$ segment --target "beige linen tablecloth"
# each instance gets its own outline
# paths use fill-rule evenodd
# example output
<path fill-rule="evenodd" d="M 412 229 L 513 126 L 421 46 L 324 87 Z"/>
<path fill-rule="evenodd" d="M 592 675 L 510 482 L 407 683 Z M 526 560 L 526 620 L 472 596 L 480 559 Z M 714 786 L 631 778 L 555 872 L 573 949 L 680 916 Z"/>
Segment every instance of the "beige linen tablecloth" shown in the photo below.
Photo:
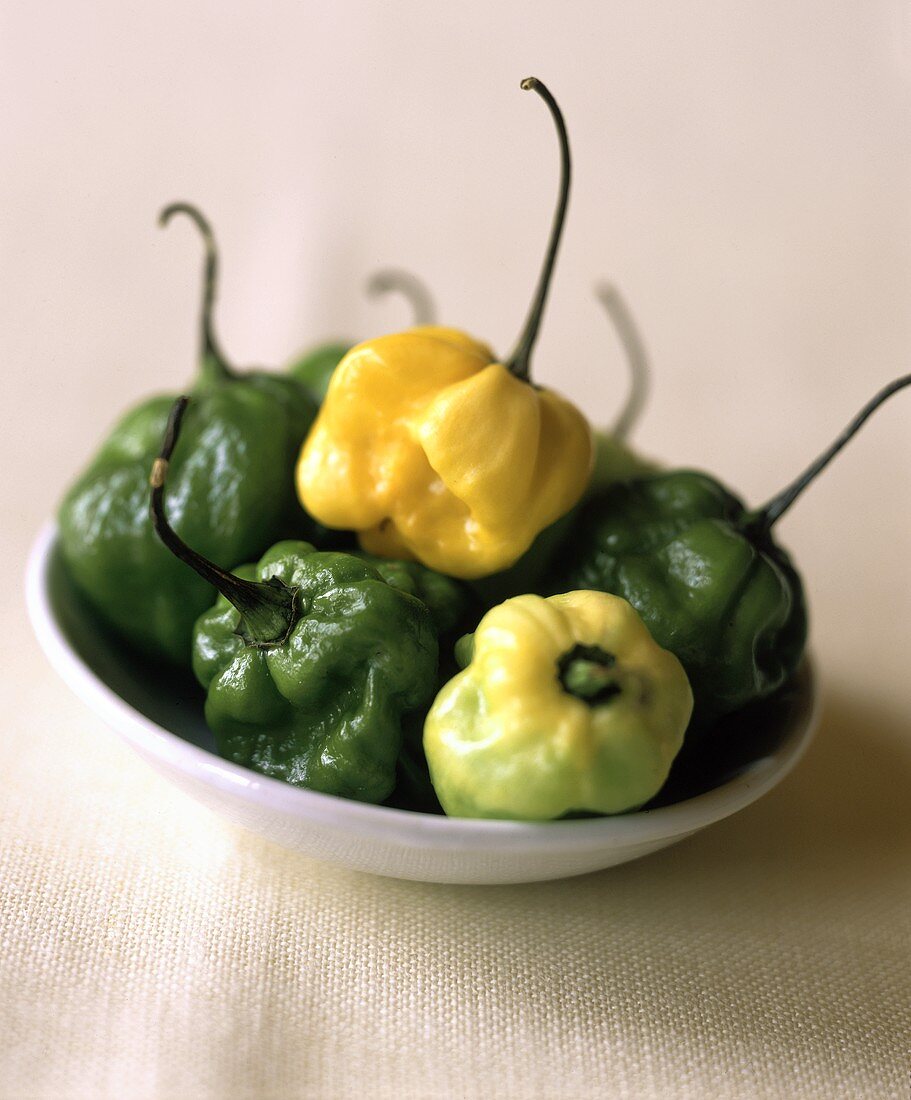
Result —
<path fill-rule="evenodd" d="M 9 1100 L 29 1097 L 192 1098 L 389 1096 L 878 1097 L 907 1095 L 911 1030 L 909 820 L 911 761 L 907 720 L 858 691 L 832 685 L 818 741 L 793 776 L 755 807 L 677 847 L 605 873 L 553 884 L 481 888 L 420 885 L 341 871 L 284 852 L 214 818 L 156 777 L 56 683 L 27 638 L 4 691 L 5 731 L 0 747 L 0 1095 Z M 4 634 L 24 630 L 16 610 L 4 618 Z"/>

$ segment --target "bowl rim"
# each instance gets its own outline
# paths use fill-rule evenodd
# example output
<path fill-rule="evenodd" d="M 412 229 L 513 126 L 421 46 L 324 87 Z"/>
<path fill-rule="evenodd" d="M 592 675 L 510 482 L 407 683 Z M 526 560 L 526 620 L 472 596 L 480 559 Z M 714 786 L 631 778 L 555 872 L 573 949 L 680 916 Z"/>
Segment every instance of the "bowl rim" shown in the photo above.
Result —
<path fill-rule="evenodd" d="M 49 586 L 49 568 L 57 537 L 57 524 L 51 519 L 42 526 L 30 548 L 26 568 L 26 602 L 30 620 L 40 646 L 51 665 L 75 695 L 136 750 L 204 784 L 218 788 L 252 804 L 338 830 L 363 833 L 402 846 L 436 849 L 482 850 L 494 846 L 519 851 L 598 848 L 633 843 L 645 843 L 686 835 L 743 809 L 781 781 L 803 757 L 818 724 L 821 697 L 814 662 L 807 654 L 807 699 L 783 742 L 770 754 L 754 762 L 739 775 L 716 788 L 672 805 L 615 816 L 541 822 L 456 818 L 374 805 L 300 788 L 257 773 L 215 755 L 152 721 L 125 701 L 89 668 L 68 642 L 54 615 Z"/>

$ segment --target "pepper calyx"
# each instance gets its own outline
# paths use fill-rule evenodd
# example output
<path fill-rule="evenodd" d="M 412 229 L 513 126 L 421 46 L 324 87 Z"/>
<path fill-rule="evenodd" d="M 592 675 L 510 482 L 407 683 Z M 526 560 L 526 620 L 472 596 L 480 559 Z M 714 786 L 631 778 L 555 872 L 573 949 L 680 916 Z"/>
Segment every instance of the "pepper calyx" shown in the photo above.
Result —
<path fill-rule="evenodd" d="M 600 647 L 577 644 L 573 649 L 562 655 L 557 662 L 558 679 L 564 691 L 593 707 L 605 704 L 623 691 L 623 685 L 619 680 L 616 656 Z"/>
<path fill-rule="evenodd" d="M 241 582 L 246 585 L 255 586 L 255 590 L 236 587 L 231 594 L 224 593 L 241 615 L 234 633 L 240 637 L 247 646 L 263 649 L 280 647 L 286 642 L 304 611 L 299 588 L 288 586 L 278 578 L 274 577 L 265 582 Z"/>

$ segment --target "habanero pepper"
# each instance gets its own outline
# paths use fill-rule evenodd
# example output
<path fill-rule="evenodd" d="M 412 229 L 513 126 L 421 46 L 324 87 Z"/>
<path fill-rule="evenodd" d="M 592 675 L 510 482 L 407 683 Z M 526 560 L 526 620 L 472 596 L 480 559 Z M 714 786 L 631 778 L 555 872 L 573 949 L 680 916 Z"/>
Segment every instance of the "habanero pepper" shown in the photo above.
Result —
<path fill-rule="evenodd" d="M 164 209 L 159 220 L 166 225 L 176 214 L 190 217 L 203 237 L 205 248 L 204 294 L 201 315 L 201 361 L 185 432 L 192 458 L 176 463 L 172 473 L 172 520 L 176 529 L 220 566 L 229 567 L 258 555 L 281 536 L 318 537 L 318 529 L 296 501 L 293 479 L 294 460 L 316 413 L 315 403 L 296 380 L 259 370 L 239 372 L 229 366 L 213 333 L 212 314 L 218 278 L 218 256 L 210 225 L 196 208 L 179 202 Z M 174 396 L 149 398 L 123 416 L 91 463 L 65 496 L 58 513 L 61 550 L 72 579 L 103 619 L 123 638 L 152 657 L 189 665 L 193 622 L 215 596 L 206 581 L 180 566 L 156 539 L 148 515 L 148 467 L 156 456 Z"/>
<path fill-rule="evenodd" d="M 368 802 L 382 802 L 394 789 L 405 720 L 427 707 L 434 690 L 438 656 L 437 634 L 431 613 L 422 601 L 390 584 L 367 562 L 351 554 L 319 551 L 304 541 L 281 541 L 269 549 L 255 565 L 245 565 L 228 574 L 186 544 L 173 530 L 165 515 L 164 488 L 187 400 L 182 397 L 173 407 L 159 455 L 152 468 L 150 518 L 163 548 L 219 592 L 218 601 L 197 620 L 193 641 L 193 669 L 206 692 L 205 715 L 221 756 L 299 787 Z"/>
<path fill-rule="evenodd" d="M 547 104 L 556 126 L 561 156 L 560 193 L 544 264 L 524 328 L 513 354 L 502 364 L 484 344 L 453 328 L 418 329 L 361 343 L 349 352 L 336 369 L 322 408 L 302 450 L 297 470 L 298 494 L 307 511 L 329 527 L 356 530 L 363 549 L 383 557 L 414 558 L 443 573 L 468 580 L 509 568 L 530 546 L 536 535 L 569 511 L 581 497 L 589 481 L 592 462 L 592 432 L 580 410 L 555 393 L 530 383 L 530 358 L 545 305 L 567 207 L 571 170 L 569 145 L 562 113 L 545 85 L 530 77 L 521 87 L 536 91 Z"/>
<path fill-rule="evenodd" d="M 601 592 L 575 591 L 547 598 L 520 595 L 488 611 L 469 642 L 469 665 L 440 691 L 425 720 L 424 747 L 434 788 L 445 812 L 451 816 L 548 820 L 579 812 L 613 814 L 636 808 L 654 796 L 666 781 L 671 764 L 681 747 L 692 709 L 692 694 L 680 661 L 654 641 L 637 612 L 624 599 Z"/>
<path fill-rule="evenodd" d="M 628 443 L 628 438 L 645 405 L 650 375 L 647 353 L 633 317 L 618 290 L 608 283 L 597 287 L 597 295 L 612 322 L 624 351 L 630 382 L 626 399 L 610 428 L 594 430 L 594 462 L 590 480 L 580 503 L 553 524 L 539 533 L 529 549 L 508 569 L 471 582 L 471 586 L 486 609 L 516 595 L 540 592 L 561 554 L 562 548 L 571 535 L 585 501 L 607 486 L 621 480 L 652 475 L 659 468 L 655 463 L 639 455 Z"/>
<path fill-rule="evenodd" d="M 741 500 L 711 476 L 691 470 L 672 471 L 611 486 L 585 504 L 562 567 L 550 581 L 551 592 L 583 587 L 614 593 L 630 601 L 659 644 L 677 654 L 691 682 L 695 699 L 694 725 L 702 726 L 776 691 L 794 675 L 803 654 L 807 632 L 807 614 L 802 582 L 787 553 L 773 538 L 774 524 L 889 396 L 911 384 L 911 374 L 889 384 L 864 406 L 828 449 L 795 480 L 759 510 L 748 510 Z"/>

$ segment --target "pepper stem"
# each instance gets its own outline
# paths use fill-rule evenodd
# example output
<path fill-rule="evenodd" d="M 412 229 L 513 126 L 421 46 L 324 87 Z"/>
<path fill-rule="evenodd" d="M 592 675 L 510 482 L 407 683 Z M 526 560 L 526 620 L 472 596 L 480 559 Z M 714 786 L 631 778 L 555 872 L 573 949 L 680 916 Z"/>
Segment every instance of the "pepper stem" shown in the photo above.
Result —
<path fill-rule="evenodd" d="M 558 676 L 564 691 L 592 706 L 603 704 L 621 692 L 615 656 L 598 646 L 576 645 L 558 661 Z"/>
<path fill-rule="evenodd" d="M 436 310 L 434 300 L 426 285 L 412 273 L 398 269 L 381 269 L 372 275 L 366 285 L 366 292 L 372 298 L 384 296 L 389 293 L 397 293 L 406 299 L 413 312 L 413 326 L 432 325 L 436 323 Z"/>
<path fill-rule="evenodd" d="M 626 357 L 630 378 L 628 395 L 609 432 L 617 440 L 624 441 L 640 417 L 648 395 L 650 370 L 647 352 L 637 325 L 626 303 L 618 290 L 613 284 L 605 283 L 596 287 L 596 295 L 606 310 L 614 327 Z"/>
<path fill-rule="evenodd" d="M 906 375 L 892 382 L 877 393 L 857 414 L 826 451 L 821 454 L 813 463 L 790 484 L 769 501 L 765 506 L 745 516 L 744 524 L 755 537 L 765 535 L 808 486 L 854 436 L 873 413 L 895 393 L 911 384 L 911 375 Z"/>
<path fill-rule="evenodd" d="M 150 514 L 153 527 L 159 539 L 174 555 L 193 569 L 231 603 L 241 615 L 235 633 L 241 637 L 246 645 L 263 649 L 279 646 L 285 642 L 299 619 L 301 613 L 298 589 L 290 587 L 276 577 L 264 583 L 245 580 L 225 571 L 192 549 L 180 538 L 167 521 L 164 509 L 164 488 L 172 453 L 179 437 L 182 419 L 190 399 L 182 395 L 172 406 L 160 452 L 153 464 L 150 476 L 151 495 Z"/>
<path fill-rule="evenodd" d="M 159 215 L 159 225 L 165 228 L 175 214 L 184 214 L 195 224 L 202 238 L 205 251 L 203 294 L 200 319 L 201 333 L 201 373 L 215 381 L 225 380 L 233 377 L 237 374 L 228 363 L 213 330 L 212 314 L 217 288 L 220 262 L 214 235 L 208 220 L 194 205 L 178 202 L 165 207 Z"/>
<path fill-rule="evenodd" d="M 518 378 L 526 381 L 530 380 L 530 357 L 538 332 L 548 293 L 566 215 L 571 181 L 571 161 L 568 137 L 562 113 L 556 101 L 546 86 L 534 76 L 521 81 L 520 87 L 524 90 L 533 90 L 544 100 L 550 111 L 556 127 L 560 147 L 561 171 L 558 201 L 553 221 L 546 254 L 533 300 L 522 331 L 514 350 L 505 364 L 508 370 Z"/>

